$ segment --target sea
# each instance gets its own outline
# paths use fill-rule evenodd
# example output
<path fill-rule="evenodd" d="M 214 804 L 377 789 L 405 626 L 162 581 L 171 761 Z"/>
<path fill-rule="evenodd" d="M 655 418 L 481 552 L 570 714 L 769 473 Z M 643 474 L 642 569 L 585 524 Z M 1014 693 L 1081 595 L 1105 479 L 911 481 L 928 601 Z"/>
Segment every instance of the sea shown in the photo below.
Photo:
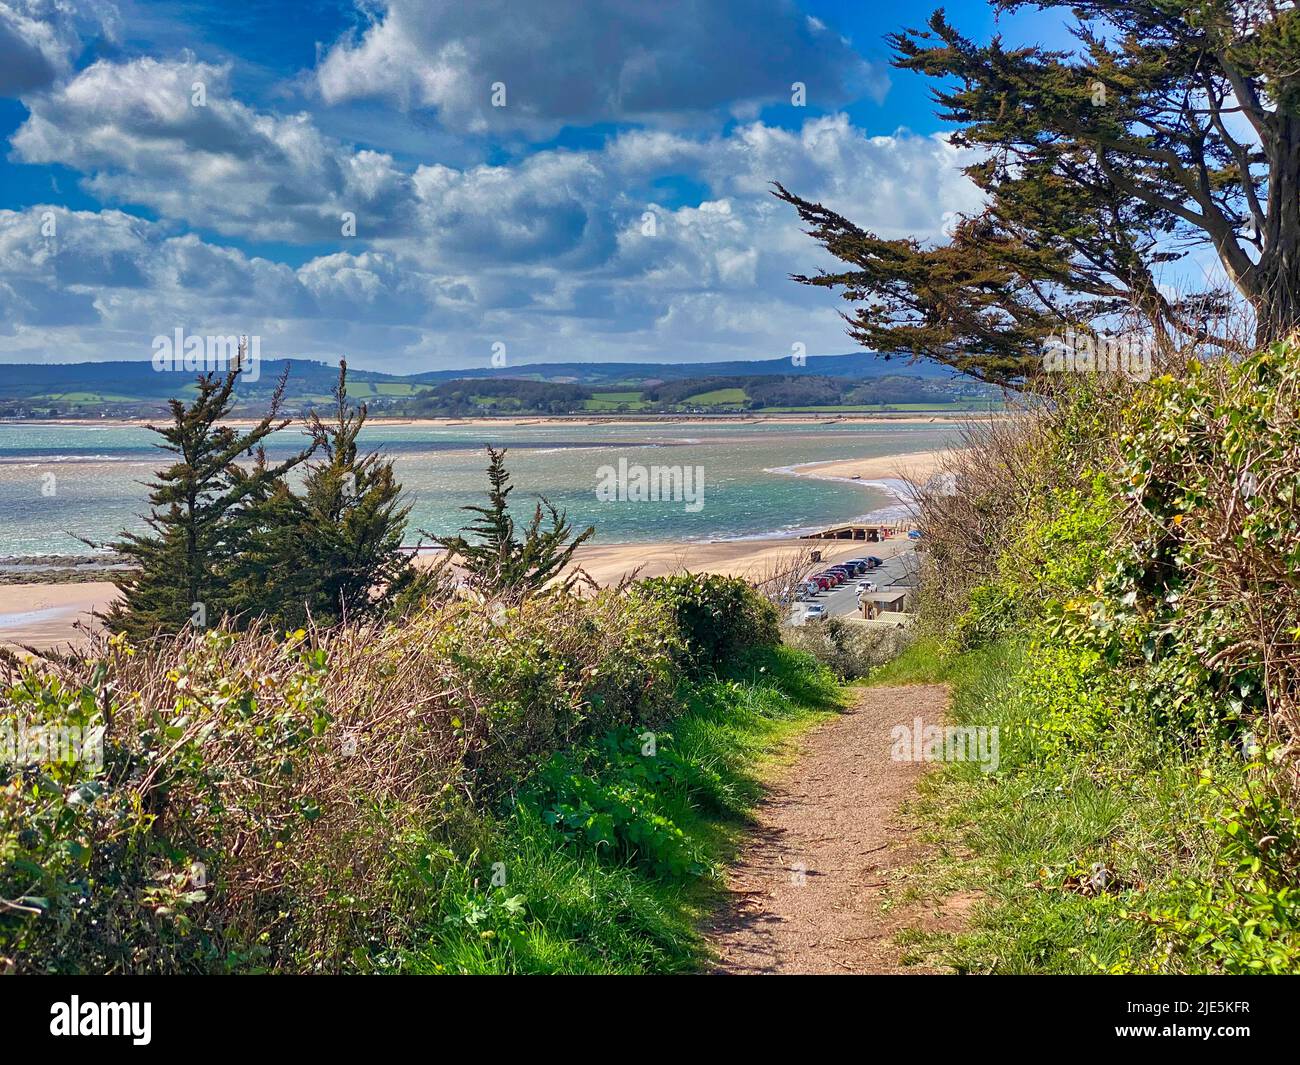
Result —
<path fill-rule="evenodd" d="M 919 420 L 906 422 L 744 423 L 449 424 L 369 423 L 363 431 L 362 444 L 391 458 L 411 509 L 406 541 L 414 545 L 422 531 L 443 536 L 456 531 L 473 517 L 462 509 L 485 500 L 486 444 L 506 448 L 517 520 L 527 520 L 539 496 L 565 511 L 576 528 L 596 525 L 595 543 L 687 542 L 792 536 L 827 525 L 867 517 L 896 517 L 906 505 L 897 483 L 816 479 L 796 475 L 808 463 L 925 451 L 956 445 L 959 429 L 955 424 Z M 157 435 L 144 427 L 118 424 L 0 423 L 0 559 L 12 562 L 35 556 L 84 556 L 92 553 L 80 538 L 98 543 L 144 527 L 150 480 L 171 461 Z M 649 501 L 597 489 L 622 460 L 624 469 L 689 466 L 702 485 L 697 499 Z M 270 439 L 268 453 L 274 459 L 304 445 L 301 430 L 290 427 Z"/>

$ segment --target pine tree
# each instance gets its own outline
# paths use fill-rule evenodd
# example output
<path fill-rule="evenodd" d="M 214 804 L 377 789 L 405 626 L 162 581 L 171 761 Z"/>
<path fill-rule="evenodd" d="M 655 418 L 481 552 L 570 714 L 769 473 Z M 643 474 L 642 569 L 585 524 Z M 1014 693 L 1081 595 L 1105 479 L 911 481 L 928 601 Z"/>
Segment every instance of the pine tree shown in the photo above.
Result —
<path fill-rule="evenodd" d="M 262 445 L 266 438 L 290 423 L 279 416 L 286 381 L 282 376 L 265 417 L 245 432 L 221 423 L 232 411 L 236 381 L 243 365 L 241 346 L 241 364 L 220 378 L 211 373 L 198 377 L 196 397 L 189 403 L 174 399 L 170 401 L 171 424 L 147 427 L 163 438 L 157 446 L 177 457 L 150 485 L 151 513 L 144 519 L 151 532 L 140 534 L 124 531 L 111 547 L 135 565 L 115 579 L 120 593 L 103 618 L 108 628 L 137 639 L 178 631 L 187 624 L 209 626 L 241 606 L 232 599 L 228 576 L 241 549 L 240 530 L 246 528 L 248 516 L 266 501 L 287 472 L 310 456 L 310 448 L 276 464 L 268 463 Z M 251 471 L 237 465 L 241 456 L 255 459 Z"/>
<path fill-rule="evenodd" d="M 934 78 L 942 118 L 958 125 L 953 144 L 976 152 L 965 172 L 984 196 L 981 211 L 957 222 L 947 242 L 881 238 L 837 212 L 776 185 L 776 195 L 794 206 L 814 237 L 847 268 L 795 280 L 840 291 L 854 308 L 848 319 L 850 337 L 878 353 L 929 358 L 990 382 L 1013 384 L 1034 375 L 1047 337 L 1133 316 L 1157 347 L 1215 343 L 1228 352 L 1244 350 L 1221 320 L 1238 308 L 1253 311 L 1256 344 L 1281 338 L 1300 326 L 1300 13 L 1294 5 L 1223 0 L 1033 0 L 994 0 L 998 11 L 1032 7 L 1075 14 L 1079 47 L 1065 51 L 977 43 L 960 34 L 939 10 L 926 28 L 890 35 L 896 66 Z M 1228 285 L 1181 293 L 1169 291 L 1167 265 L 1200 246 L 1217 256 Z"/>
<path fill-rule="evenodd" d="M 366 404 L 350 407 L 347 400 L 345 360 L 335 387 L 333 419 L 326 421 L 313 409 L 306 423 L 315 458 L 306 464 L 301 495 L 282 484 L 266 501 L 263 522 L 240 566 L 239 588 L 250 604 L 257 602 L 258 612 L 285 627 L 296 627 L 311 619 L 324 624 L 369 618 L 416 598 L 430 589 L 431 576 L 415 567 L 413 556 L 401 547 L 410 507 L 401 503 L 401 486 L 395 475 L 392 461 L 375 452 L 362 455 L 357 442 L 368 415 Z"/>
<path fill-rule="evenodd" d="M 565 574 L 578 547 L 595 533 L 594 525 L 576 535 L 566 516 L 543 497 L 538 503 L 521 539 L 509 510 L 509 496 L 513 489 L 505 463 L 506 449 L 487 448 L 489 489 L 487 506 L 472 505 L 461 508 L 479 516 L 460 531 L 476 539 L 461 535 L 431 538 L 448 552 L 447 559 L 466 570 L 468 586 L 480 594 L 514 604 L 545 589 L 568 590 L 585 578 L 580 571 Z M 543 528 L 543 519 L 549 515 L 549 527 Z"/>

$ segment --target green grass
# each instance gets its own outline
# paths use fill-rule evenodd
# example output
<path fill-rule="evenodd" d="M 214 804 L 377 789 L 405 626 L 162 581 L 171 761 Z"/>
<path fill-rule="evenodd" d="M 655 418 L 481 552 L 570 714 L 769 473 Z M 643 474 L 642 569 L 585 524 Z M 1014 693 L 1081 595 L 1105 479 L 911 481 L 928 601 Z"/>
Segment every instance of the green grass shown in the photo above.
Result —
<path fill-rule="evenodd" d="M 721 871 L 743 837 L 747 814 L 761 795 L 763 775 L 793 735 L 841 709 L 842 691 L 830 675 L 808 657 L 785 647 L 760 655 L 735 675 L 694 686 L 685 693 L 685 711 L 668 726 L 671 748 L 688 769 L 692 785 L 688 800 L 666 803 L 674 822 L 707 865 L 703 877 L 674 880 L 655 877 L 643 865 L 612 862 L 590 849 L 567 844 L 531 807 L 522 803 L 481 829 L 474 852 L 447 867 L 437 884 L 438 908 L 419 947 L 402 954 L 391 968 L 413 973 L 673 973 L 697 971 L 708 962 L 707 948 L 697 929 L 701 918 L 720 902 Z M 493 867 L 506 883 L 492 887 Z"/>
<path fill-rule="evenodd" d="M 749 397 L 743 388 L 733 387 L 710 390 L 693 395 L 684 400 L 685 405 L 699 406 L 722 405 L 734 405 L 743 404 Z"/>
<path fill-rule="evenodd" d="M 644 393 L 640 390 L 624 390 L 622 391 L 613 391 L 593 392 L 591 397 L 584 402 L 584 409 L 591 410 L 615 410 L 621 407 L 630 410 L 642 410 L 650 405 L 641 398 Z"/>
<path fill-rule="evenodd" d="M 524 808 L 493 828 L 479 868 L 473 863 L 461 864 L 442 884 L 441 926 L 434 929 L 430 942 L 400 959 L 399 971 L 421 974 L 498 974 L 679 972 L 693 967 L 699 946 L 682 888 L 654 882 L 634 868 L 600 862 L 596 857 L 568 852 L 559 845 L 556 835 L 534 812 Z M 495 862 L 504 863 L 505 887 L 489 890 Z M 519 918 L 507 914 L 502 900 L 522 899 Z M 477 909 L 487 914 L 474 925 L 464 923 Z"/>
<path fill-rule="evenodd" d="M 31 397 L 25 402 L 52 402 L 78 404 L 121 403 L 137 402 L 139 398 L 130 396 L 105 392 L 79 391 L 72 391 L 59 393 L 45 393 Z"/>
<path fill-rule="evenodd" d="M 376 382 L 371 385 L 377 395 L 386 396 L 412 396 L 431 391 L 433 386 L 395 382 Z"/>
<path fill-rule="evenodd" d="M 1217 807 L 1213 793 L 1196 785 L 1199 771 L 1206 767 L 1220 780 L 1240 775 L 1241 760 L 1226 750 L 1210 750 L 1190 765 L 1138 723 L 1113 722 L 1105 736 L 1105 750 L 1044 750 L 1040 721 L 1024 687 L 1025 671 L 1035 656 L 1023 643 L 1005 642 L 962 655 L 945 657 L 934 644 L 919 643 L 872 678 L 872 684 L 948 681 L 952 691 L 951 723 L 999 729 L 999 769 L 986 775 L 975 762 L 954 762 L 925 778 L 914 814 L 940 853 L 913 871 L 914 892 L 933 897 L 972 892 L 982 898 L 970 927 L 963 934 L 922 936 L 915 948 L 964 972 L 1025 973 L 1090 973 L 1141 969 L 1160 949 L 1152 924 L 1137 915 L 1173 905 L 1187 880 L 1211 875 L 1214 849 L 1202 825 Z M 1106 871 L 1106 888 L 1098 892 L 1084 882 L 1101 867 Z"/>
<path fill-rule="evenodd" d="M 921 638 L 907 646 L 901 654 L 872 672 L 869 683 L 873 686 L 937 683 L 947 681 L 955 660 L 948 656 L 938 641 L 931 638 Z"/>
<path fill-rule="evenodd" d="M 379 382 L 353 381 L 349 380 L 348 385 L 349 396 L 362 399 L 379 396 L 395 396 L 408 397 L 432 390 L 432 386 L 398 382 Z"/>

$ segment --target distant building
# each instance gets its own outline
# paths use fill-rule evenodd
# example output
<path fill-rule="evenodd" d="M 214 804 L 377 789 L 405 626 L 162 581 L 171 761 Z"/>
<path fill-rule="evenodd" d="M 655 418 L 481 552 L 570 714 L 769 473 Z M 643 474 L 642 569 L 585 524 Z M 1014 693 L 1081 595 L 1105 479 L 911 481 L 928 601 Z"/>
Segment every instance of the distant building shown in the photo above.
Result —
<path fill-rule="evenodd" d="M 863 617 L 869 619 L 875 619 L 884 614 L 893 613 L 905 613 L 910 605 L 911 589 L 901 588 L 865 593 L 861 598 L 859 604 Z"/>

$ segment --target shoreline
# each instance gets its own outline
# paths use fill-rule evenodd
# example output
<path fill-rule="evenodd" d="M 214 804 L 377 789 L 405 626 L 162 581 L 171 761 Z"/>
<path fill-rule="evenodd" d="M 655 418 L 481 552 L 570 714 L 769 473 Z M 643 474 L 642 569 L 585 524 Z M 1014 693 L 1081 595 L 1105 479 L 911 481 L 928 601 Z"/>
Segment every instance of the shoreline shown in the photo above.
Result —
<path fill-rule="evenodd" d="M 862 523 L 899 523 L 909 521 L 915 485 L 925 483 L 938 472 L 946 458 L 956 452 L 951 449 L 942 451 L 923 451 L 860 459 L 819 460 L 769 469 L 765 472 L 850 484 L 884 491 L 893 499 L 892 503 L 858 516 L 843 524 Z M 794 533 L 797 538 L 805 533 Z"/>
<path fill-rule="evenodd" d="M 613 585 L 635 573 L 644 578 L 688 570 L 754 579 L 765 576 L 810 550 L 819 550 L 825 563 L 867 552 L 886 558 L 910 548 L 911 541 L 902 535 L 868 545 L 864 541 L 805 540 L 794 534 L 706 541 L 658 541 L 582 545 L 574 561 L 601 586 Z M 0 584 L 0 646 L 48 648 L 84 644 L 85 636 L 76 626 L 87 623 L 89 611 L 103 611 L 116 595 L 116 587 L 109 581 L 87 581 L 76 583 Z M 906 507 L 906 497 L 899 494 L 910 483 L 925 480 L 937 470 L 947 452 L 930 451 L 851 459 L 827 460 L 797 464 L 771 471 L 815 479 L 845 481 L 887 491 L 899 501 L 893 507 Z M 899 521 L 896 516 L 876 520 Z"/>
<path fill-rule="evenodd" d="M 904 534 L 878 542 L 784 538 L 683 543 L 659 542 L 583 545 L 574 556 L 574 563 L 603 588 L 627 579 L 655 577 L 690 571 L 761 580 L 796 562 L 810 551 L 820 551 L 823 564 L 871 553 L 885 559 L 911 548 L 912 543 Z M 116 596 L 116 587 L 108 581 L 66 584 L 0 584 L 0 647 L 45 649 L 84 646 L 87 637 L 77 625 L 95 627 L 90 612 L 103 612 Z"/>

